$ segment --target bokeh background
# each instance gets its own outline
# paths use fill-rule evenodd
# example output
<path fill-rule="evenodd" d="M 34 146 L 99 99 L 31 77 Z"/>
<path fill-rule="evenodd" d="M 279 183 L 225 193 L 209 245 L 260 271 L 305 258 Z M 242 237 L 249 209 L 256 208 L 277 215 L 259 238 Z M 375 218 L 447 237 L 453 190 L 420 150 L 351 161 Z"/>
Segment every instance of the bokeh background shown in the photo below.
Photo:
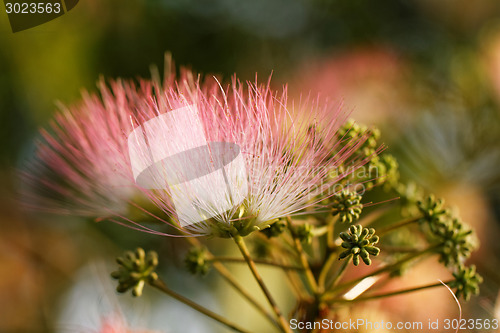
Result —
<path fill-rule="evenodd" d="M 13 35 L 2 6 L 0 16 L 0 332 L 96 332 L 102 314 L 121 308 L 131 324 L 169 332 L 220 332 L 220 328 L 173 301 L 158 299 L 152 295 L 138 301 L 115 295 L 108 277 L 114 258 L 124 249 L 139 246 L 158 249 L 168 262 L 162 266 L 168 281 L 174 288 L 221 312 L 240 314 L 246 312 L 240 322 L 259 325 L 249 310 L 215 278 L 200 279 L 181 273 L 183 244 L 175 240 L 140 234 L 113 224 L 25 213 L 18 205 L 16 171 L 32 155 L 38 128 L 47 125 L 58 103 L 70 104 L 79 100 L 82 90 L 96 91 L 96 82 L 100 76 L 115 78 L 150 77 L 150 65 L 163 66 L 164 52 L 170 52 L 178 65 L 228 80 L 235 74 L 242 80 L 266 80 L 272 73 L 274 86 L 288 85 L 291 97 L 318 93 L 343 102 L 358 122 L 380 127 L 389 151 L 399 158 L 403 180 L 413 178 L 428 191 L 444 197 L 478 233 L 483 247 L 472 259 L 485 279 L 480 296 L 464 307 L 469 318 L 500 318 L 500 310 L 497 297 L 500 282 L 500 190 L 500 2 L 496 0 L 391 0 L 382 2 L 367 0 L 169 0 L 81 1 L 72 11 L 53 21 Z M 374 305 L 347 315 L 368 318 L 395 318 L 426 321 L 431 310 L 443 317 L 456 316 L 456 306 L 446 293 L 430 293 L 421 296 L 401 297 L 380 307 Z M 406 278 L 417 283 L 428 275 L 433 266 L 427 266 Z M 447 298 L 437 310 L 429 306 L 434 300 Z M 273 283 L 279 294 L 279 276 Z"/>

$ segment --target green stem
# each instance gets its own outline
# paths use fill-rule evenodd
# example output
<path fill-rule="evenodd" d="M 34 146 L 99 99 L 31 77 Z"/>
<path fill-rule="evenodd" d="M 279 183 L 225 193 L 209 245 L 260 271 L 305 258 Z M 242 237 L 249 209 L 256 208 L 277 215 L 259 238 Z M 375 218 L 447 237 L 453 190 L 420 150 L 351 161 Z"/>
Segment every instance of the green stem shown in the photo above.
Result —
<path fill-rule="evenodd" d="M 328 225 L 324 225 L 320 227 L 318 227 L 313 229 L 312 232 L 315 237 L 318 237 L 327 234 L 329 226 Z"/>
<path fill-rule="evenodd" d="M 380 247 L 381 252 L 388 253 L 413 253 L 422 251 L 422 249 L 406 246 L 390 246 L 378 245 L 379 249 Z"/>
<path fill-rule="evenodd" d="M 335 229 L 335 224 L 338 220 L 338 216 L 334 216 L 336 217 L 332 217 L 328 222 L 327 229 L 327 245 L 330 250 L 332 250 L 336 248 L 335 240 L 334 235 Z"/>
<path fill-rule="evenodd" d="M 433 252 L 438 248 L 442 246 L 442 244 L 438 244 L 430 247 L 423 251 L 409 255 L 395 263 L 382 267 L 359 278 L 349 281 L 331 289 L 329 292 L 323 295 L 322 300 L 327 301 L 333 299 L 336 295 L 337 292 L 345 289 L 354 285 L 355 285 L 366 278 L 390 271 L 395 269 L 399 267 L 405 263 L 414 259 L 420 256 Z"/>
<path fill-rule="evenodd" d="M 291 219 L 288 215 L 287 220 L 287 224 L 290 231 L 292 235 L 293 241 L 293 245 L 299 257 L 300 262 L 302 267 L 303 267 L 307 282 L 309 287 L 314 295 L 318 295 L 318 286 L 316 282 L 315 278 L 311 270 L 306 256 L 301 243 L 300 239 L 296 238 L 293 231 L 293 227 L 291 223 Z"/>
<path fill-rule="evenodd" d="M 262 314 L 267 318 L 269 322 L 270 322 L 277 327 L 279 326 L 273 315 L 262 306 L 234 277 L 231 273 L 222 263 L 218 262 L 213 262 L 212 265 L 223 278 L 236 290 L 251 304 Z M 193 238 L 185 238 L 192 246 L 201 247 L 202 245 L 197 239 Z M 206 255 L 209 260 L 213 258 L 213 254 L 206 250 Z"/>
<path fill-rule="evenodd" d="M 153 282 L 149 284 L 154 287 L 168 295 L 173 298 L 187 305 L 197 311 L 205 315 L 234 330 L 235 331 L 245 333 L 250 331 L 246 330 L 229 321 L 225 318 L 211 311 L 204 307 L 181 295 L 169 289 L 163 281 L 158 279 Z"/>
<path fill-rule="evenodd" d="M 267 260 L 263 260 L 256 259 L 252 260 L 257 264 L 260 264 L 267 265 L 279 268 L 286 270 L 305 270 L 301 267 L 300 267 L 292 265 L 286 265 L 273 262 Z M 217 256 L 219 257 L 213 257 L 207 260 L 207 261 L 214 262 L 226 262 L 241 263 L 245 263 L 247 262 L 243 259 L 239 258 L 227 257 L 223 257 Z"/>
<path fill-rule="evenodd" d="M 333 281 L 329 284 L 328 289 L 335 287 L 336 285 L 340 280 L 346 271 L 347 268 L 350 262 L 352 255 L 349 255 L 346 259 L 345 257 L 341 265 L 341 266 L 338 270 Z"/>
<path fill-rule="evenodd" d="M 381 236 L 389 232 L 408 225 L 418 222 L 420 219 L 420 217 L 416 217 L 418 218 L 413 218 L 401 221 L 394 224 L 392 224 L 386 227 L 380 228 L 377 229 L 377 235 Z"/>
<path fill-rule="evenodd" d="M 358 220 L 356 223 L 357 224 L 363 225 L 364 227 L 369 228 L 373 222 L 377 220 L 388 211 L 394 207 L 394 204 L 387 204 L 372 211 L 368 213 Z"/>
<path fill-rule="evenodd" d="M 322 268 L 318 279 L 318 291 L 319 293 L 323 293 L 325 289 L 325 284 L 326 278 L 332 266 L 335 261 L 336 255 L 337 257 L 336 252 L 332 252 L 329 256 Z"/>
<path fill-rule="evenodd" d="M 296 298 L 302 300 L 309 298 L 311 296 L 307 293 L 306 293 L 303 287 L 303 283 L 297 271 L 291 270 L 286 270 L 283 272 L 287 275 L 288 280 L 292 287 L 294 291 Z"/>
<path fill-rule="evenodd" d="M 438 283 L 417 287 L 400 290 L 387 293 L 356 298 L 352 300 L 342 299 L 336 299 L 329 301 L 332 303 L 349 303 L 366 301 L 379 299 L 382 298 L 400 295 L 402 294 L 414 292 L 432 288 L 437 287 L 443 286 L 442 282 Z M 448 281 L 444 284 L 450 284 L 453 280 Z"/>
<path fill-rule="evenodd" d="M 258 271 L 254 261 L 253 261 L 246 245 L 243 239 L 240 235 L 234 235 L 233 238 L 235 242 L 243 256 L 255 279 L 263 292 L 276 315 L 279 325 L 283 332 L 291 332 L 289 326 L 271 294 Z"/>

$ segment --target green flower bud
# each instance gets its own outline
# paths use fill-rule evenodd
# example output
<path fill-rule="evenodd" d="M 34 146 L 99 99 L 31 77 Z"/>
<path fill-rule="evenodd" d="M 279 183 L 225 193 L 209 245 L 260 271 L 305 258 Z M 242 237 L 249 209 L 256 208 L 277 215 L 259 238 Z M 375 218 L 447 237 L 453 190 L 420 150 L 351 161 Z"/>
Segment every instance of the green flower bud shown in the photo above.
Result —
<path fill-rule="evenodd" d="M 471 296 L 479 293 L 479 284 L 481 284 L 483 280 L 481 276 L 476 272 L 476 267 L 473 265 L 469 267 L 460 266 L 457 271 L 453 273 L 455 280 L 449 284 L 450 288 L 455 288 L 456 290 L 455 295 L 456 293 L 457 298 L 462 296 L 466 301 L 470 299 Z"/>
<path fill-rule="evenodd" d="M 477 246 L 477 239 L 473 236 L 473 231 L 467 228 L 462 221 L 457 218 L 454 218 L 436 226 L 433 236 L 443 243 L 443 245 L 440 249 L 440 261 L 444 263 L 447 266 L 461 266 L 469 258 L 471 253 Z"/>
<path fill-rule="evenodd" d="M 195 275 L 199 274 L 203 276 L 206 275 L 211 267 L 210 263 L 207 260 L 207 251 L 203 248 L 199 248 L 195 247 L 190 249 L 185 258 L 184 262 L 189 272 Z"/>
<path fill-rule="evenodd" d="M 340 221 L 343 223 L 352 223 L 356 221 L 359 217 L 362 211 L 363 205 L 361 201 L 362 196 L 354 192 L 343 191 L 343 192 L 337 194 L 332 197 L 332 213 L 334 216 L 339 215 Z"/>
<path fill-rule="evenodd" d="M 305 223 L 306 224 L 301 224 L 297 226 L 295 232 L 296 236 L 299 240 L 305 244 L 310 244 L 314 235 L 313 232 L 313 228 L 311 224 Z"/>
<path fill-rule="evenodd" d="M 285 231 L 286 227 L 286 222 L 281 220 L 278 220 L 269 226 L 269 227 L 260 231 L 268 238 L 278 237 L 280 235 Z"/>
<path fill-rule="evenodd" d="M 424 191 L 414 182 L 410 182 L 406 184 L 399 183 L 396 188 L 396 192 L 400 198 L 401 212 L 402 216 L 414 216 L 419 213 L 418 202 L 423 200 L 424 196 Z"/>
<path fill-rule="evenodd" d="M 381 155 L 377 164 L 376 165 L 378 169 L 378 177 L 375 181 L 376 185 L 384 183 L 384 189 L 388 190 L 396 188 L 398 184 L 400 176 L 399 171 L 399 165 L 395 157 L 389 154 Z"/>
<path fill-rule="evenodd" d="M 380 252 L 380 249 L 374 246 L 379 241 L 379 237 L 375 235 L 375 230 L 372 228 L 364 228 L 360 225 L 356 225 L 350 227 L 348 232 L 344 232 L 340 233 L 340 237 L 343 241 L 341 246 L 346 249 L 346 250 L 339 254 L 339 259 L 344 259 L 352 255 L 353 263 L 356 267 L 360 264 L 360 258 L 366 265 L 370 265 L 371 263 L 370 255 L 378 256 Z"/>
<path fill-rule="evenodd" d="M 429 195 L 425 200 L 417 202 L 418 208 L 420 212 L 423 216 L 420 220 L 420 223 L 427 223 L 431 231 L 434 232 L 436 228 L 439 228 L 449 217 L 449 211 L 444 208 L 444 199 L 436 199 L 433 195 Z"/>
<path fill-rule="evenodd" d="M 366 139 L 361 145 L 358 149 L 358 153 L 364 157 L 370 156 L 374 154 L 378 144 L 377 142 L 380 137 L 380 131 L 376 128 L 372 128 L 370 129 L 366 126 L 355 123 L 354 120 L 350 120 L 340 127 L 337 133 L 337 137 L 343 142 L 347 143 L 354 139 L 359 139 L 365 137 Z"/>
<path fill-rule="evenodd" d="M 111 273 L 111 278 L 118 280 L 118 285 L 116 289 L 118 292 L 123 293 L 132 290 L 132 295 L 137 297 L 142 295 L 142 293 L 145 283 L 150 283 L 158 279 L 158 275 L 154 271 L 158 264 L 158 257 L 156 252 L 151 251 L 146 254 L 142 248 L 137 248 L 135 252 L 125 251 L 123 257 L 118 257 L 116 261 L 119 265 L 118 270 Z"/>

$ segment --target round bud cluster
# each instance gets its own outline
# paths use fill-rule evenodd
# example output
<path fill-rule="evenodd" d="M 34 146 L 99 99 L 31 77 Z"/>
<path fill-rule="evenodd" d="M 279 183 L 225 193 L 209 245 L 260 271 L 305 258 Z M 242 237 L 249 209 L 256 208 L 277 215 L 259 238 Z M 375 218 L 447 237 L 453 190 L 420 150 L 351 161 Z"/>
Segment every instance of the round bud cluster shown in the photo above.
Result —
<path fill-rule="evenodd" d="M 270 225 L 268 228 L 267 228 L 260 231 L 268 238 L 278 237 L 280 235 L 285 231 L 286 227 L 286 222 L 282 220 L 278 220 Z"/>
<path fill-rule="evenodd" d="M 303 243 L 306 244 L 310 244 L 312 241 L 314 234 L 312 225 L 307 223 L 305 223 L 297 226 L 295 232 L 296 237 Z"/>
<path fill-rule="evenodd" d="M 207 260 L 207 253 L 204 248 L 194 247 L 189 250 L 185 258 L 184 262 L 189 272 L 195 275 L 199 274 L 200 275 L 206 275 L 211 267 L 209 262 Z"/>
<path fill-rule="evenodd" d="M 441 255 L 440 260 L 447 266 L 453 266 L 462 265 L 476 247 L 476 241 L 471 230 L 465 227 L 463 223 L 457 218 L 452 218 L 438 225 L 434 233 L 435 237 L 444 244 L 440 250 Z"/>
<path fill-rule="evenodd" d="M 332 213 L 334 216 L 339 215 L 340 221 L 344 223 L 352 223 L 356 221 L 359 217 L 362 211 L 363 205 L 361 202 L 362 196 L 354 192 L 342 191 L 332 197 Z"/>
<path fill-rule="evenodd" d="M 346 250 L 339 254 L 339 259 L 344 259 L 351 255 L 355 266 L 359 265 L 361 258 L 366 265 L 371 265 L 371 260 L 368 255 L 378 256 L 380 252 L 380 248 L 373 246 L 379 242 L 379 237 L 375 235 L 375 229 L 371 228 L 364 228 L 360 225 L 350 226 L 349 231 L 340 233 L 340 237 L 343 241 L 341 246 L 346 249 Z"/>
<path fill-rule="evenodd" d="M 427 223 L 429 227 L 431 232 L 435 232 L 435 231 L 443 222 L 443 221 L 449 217 L 449 211 L 446 209 L 444 209 L 444 199 L 437 199 L 432 194 L 425 199 L 417 202 L 418 208 L 423 217 L 420 220 L 421 223 Z"/>
<path fill-rule="evenodd" d="M 119 265 L 119 269 L 111 273 L 112 278 L 117 279 L 119 283 L 116 290 L 121 293 L 123 293 L 131 289 L 132 289 L 132 296 L 141 296 L 145 282 L 150 283 L 158 279 L 158 275 L 154 272 L 158 264 L 158 256 L 156 252 L 150 251 L 146 254 L 142 248 L 137 248 L 135 252 L 130 251 L 126 251 L 123 257 L 118 257 L 117 262 Z"/>
<path fill-rule="evenodd" d="M 470 299 L 471 296 L 479 293 L 479 285 L 483 280 L 481 276 L 476 272 L 476 267 L 473 265 L 469 267 L 460 266 L 457 271 L 453 273 L 455 280 L 450 283 L 449 286 L 456 289 L 455 295 L 458 297 L 462 296 L 466 301 Z"/>

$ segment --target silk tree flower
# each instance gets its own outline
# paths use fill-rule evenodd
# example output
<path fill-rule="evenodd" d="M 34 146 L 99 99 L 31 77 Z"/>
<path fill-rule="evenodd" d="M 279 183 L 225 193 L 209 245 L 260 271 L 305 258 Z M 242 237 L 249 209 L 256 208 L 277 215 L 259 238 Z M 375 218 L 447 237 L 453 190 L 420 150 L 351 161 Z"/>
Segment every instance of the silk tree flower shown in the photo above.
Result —
<path fill-rule="evenodd" d="M 63 109 L 57 114 L 47 130 L 41 130 L 41 139 L 37 144 L 36 156 L 29 164 L 26 171 L 21 174 L 24 180 L 23 201 L 31 208 L 48 212 L 102 218 L 116 214 L 126 214 L 129 209 L 129 199 L 142 194 L 135 186 L 128 165 L 124 135 L 133 129 L 132 118 L 146 98 L 149 84 L 143 82 L 141 89 L 130 83 L 119 81 L 111 82 L 109 88 L 102 79 L 99 84 L 100 96 L 96 95 L 84 94 L 82 102 L 75 106 Z"/>
<path fill-rule="evenodd" d="M 225 88 L 215 79 L 202 80 L 185 70 L 178 80 L 172 75 L 167 75 L 164 83 L 142 80 L 139 85 L 118 81 L 111 83 L 110 88 L 100 82 L 100 98 L 96 95 L 85 95 L 82 103 L 74 107 L 65 109 L 57 115 L 49 131 L 42 131 L 43 140 L 38 146 L 37 157 L 23 177 L 28 181 L 27 199 L 30 205 L 47 211 L 109 219 L 136 229 L 157 234 L 166 234 L 143 225 L 133 215 L 131 208 L 154 220 L 165 222 L 188 234 L 230 236 L 236 230 L 242 235 L 265 228 L 281 217 L 328 210 L 319 203 L 324 199 L 335 194 L 334 185 L 369 160 L 352 157 L 366 138 L 339 138 L 337 134 L 347 115 L 332 104 L 308 100 L 295 104 L 287 99 L 287 90 L 273 91 L 269 85 L 243 84 L 235 79 Z M 207 201 L 191 183 L 184 181 L 183 175 L 175 175 L 183 187 L 186 206 L 195 207 L 180 219 L 181 208 L 176 198 L 176 184 L 170 184 L 164 175 L 173 169 L 180 172 L 209 173 L 207 167 L 220 168 L 228 164 L 226 153 L 230 151 L 242 159 L 236 171 L 230 169 L 224 176 L 237 181 L 226 184 L 229 195 L 222 195 Z M 172 140 L 187 142 L 198 140 L 201 135 L 192 129 L 196 126 L 202 131 L 207 144 L 206 158 L 200 160 L 200 155 L 186 155 L 176 160 L 151 161 L 151 153 L 159 149 L 163 153 L 175 145 Z M 175 121 L 175 110 L 191 110 L 200 123 L 185 123 L 177 128 L 170 123 L 158 119 Z M 154 135 L 131 150 L 131 134 L 141 133 L 151 121 L 156 121 Z M 146 185 L 134 174 L 134 163 L 146 164 L 156 162 L 155 171 L 150 176 Z M 204 188 L 204 194 L 222 185 L 197 180 Z M 331 177 L 332 171 L 349 164 L 347 171 Z M 215 148 L 224 150 L 222 156 L 214 156 Z M 242 189 L 243 195 L 234 197 L 235 189 Z M 176 137 L 167 135 L 175 127 Z"/>
<path fill-rule="evenodd" d="M 172 217 L 172 224 L 187 233 L 228 237 L 237 233 L 241 235 L 264 229 L 280 218 L 287 216 L 327 210 L 319 202 L 335 194 L 334 186 L 349 173 L 353 172 L 368 160 L 351 158 L 354 151 L 361 146 L 366 137 L 342 140 L 338 138 L 337 132 L 346 119 L 346 114 L 328 102 L 324 106 L 318 101 L 306 101 L 295 105 L 288 100 L 286 88 L 281 91 L 273 91 L 269 85 L 244 84 L 234 79 L 230 85 L 223 87 L 215 80 L 195 83 L 183 92 L 178 89 L 166 89 L 151 105 L 160 116 L 186 109 L 197 115 L 193 119 L 199 119 L 206 139 L 209 158 L 200 159 L 198 154 L 171 155 L 161 143 L 175 141 L 176 149 L 184 142 L 203 141 L 199 136 L 197 120 L 189 123 L 175 115 L 171 120 L 178 123 L 173 125 L 166 121 L 159 121 L 140 129 L 140 133 L 148 132 L 147 139 L 141 138 L 142 145 L 137 143 L 133 150 L 134 158 L 144 158 L 143 165 L 155 165 L 155 169 L 148 179 L 147 186 L 142 186 L 143 193 L 166 214 Z M 207 200 L 196 198 L 222 186 L 218 181 L 203 178 L 208 173 L 221 171 L 229 164 L 225 157 L 216 156 L 221 143 L 237 146 L 232 158 L 240 153 L 244 160 L 243 170 L 226 168 L 224 178 L 229 189 L 226 193 Z M 178 203 L 173 204 L 172 197 L 176 196 L 168 175 L 173 167 L 179 175 L 174 185 L 183 184 L 183 195 L 191 199 L 189 213 L 180 218 Z M 328 176 L 342 164 L 352 164 L 349 170 L 334 177 Z M 194 172 L 206 183 L 193 185 L 191 176 Z M 233 194 L 241 190 L 238 186 L 246 186 L 244 199 Z M 171 158 L 175 155 L 175 163 Z M 143 152 L 136 152 L 142 148 Z"/>

